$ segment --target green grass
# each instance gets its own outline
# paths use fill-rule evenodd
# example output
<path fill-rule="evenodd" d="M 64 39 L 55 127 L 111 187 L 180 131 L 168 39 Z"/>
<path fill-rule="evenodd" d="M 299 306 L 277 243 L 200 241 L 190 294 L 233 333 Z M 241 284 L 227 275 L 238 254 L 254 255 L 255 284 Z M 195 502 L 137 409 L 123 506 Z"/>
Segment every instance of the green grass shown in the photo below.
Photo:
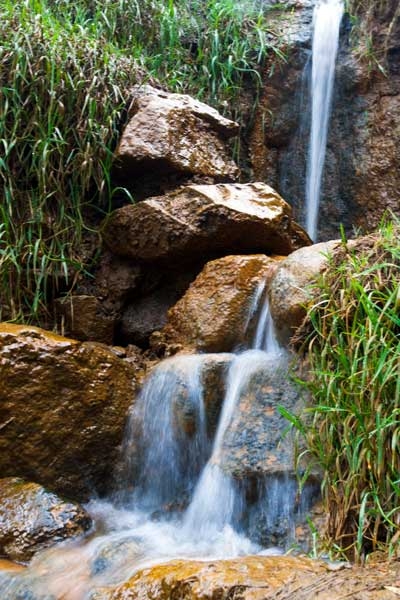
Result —
<path fill-rule="evenodd" d="M 346 0 L 345 5 L 347 13 L 350 15 L 353 26 L 352 34 L 353 44 L 359 59 L 367 64 L 370 74 L 380 73 L 386 76 L 388 71 L 387 66 L 387 59 L 388 51 L 392 38 L 399 26 L 400 20 L 400 5 L 397 0 Z"/>
<path fill-rule="evenodd" d="M 188 92 L 212 104 L 231 116 L 240 117 L 240 91 L 244 81 L 256 87 L 260 80 L 258 70 L 269 51 L 282 60 L 279 43 L 267 43 L 268 19 L 255 5 L 227 0 L 198 1 L 124 0 L 4 0 L 0 6 L 0 318 L 52 325 L 51 302 L 53 297 L 71 290 L 81 275 L 89 270 L 96 257 L 98 221 L 108 212 L 114 191 L 110 177 L 113 152 L 124 119 L 131 86 L 136 82 L 155 78 L 172 91 Z"/>
<path fill-rule="evenodd" d="M 362 560 L 370 551 L 383 550 L 390 555 L 399 554 L 400 521 L 400 224 L 396 222 L 383 225 L 378 234 L 369 236 L 354 249 L 346 243 L 331 257 L 329 267 L 316 288 L 318 302 L 309 310 L 307 321 L 300 334 L 308 354 L 311 378 L 303 383 L 312 394 L 313 406 L 303 420 L 295 423 L 306 439 L 307 453 L 324 471 L 323 495 L 329 519 L 325 543 L 356 560 Z"/>

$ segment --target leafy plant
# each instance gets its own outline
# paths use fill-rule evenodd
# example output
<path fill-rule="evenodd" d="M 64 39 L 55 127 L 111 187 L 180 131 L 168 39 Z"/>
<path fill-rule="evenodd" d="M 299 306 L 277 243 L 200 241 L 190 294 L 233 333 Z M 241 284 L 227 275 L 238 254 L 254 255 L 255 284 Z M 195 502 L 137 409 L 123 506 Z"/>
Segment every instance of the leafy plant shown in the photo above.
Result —
<path fill-rule="evenodd" d="M 382 225 L 379 233 L 361 239 L 357 244 L 346 243 L 331 257 L 329 267 L 317 285 L 318 301 L 310 309 L 300 336 L 308 353 L 310 378 L 303 383 L 312 394 L 313 405 L 297 427 L 304 434 L 308 453 L 324 471 L 323 494 L 329 518 L 326 542 L 331 548 L 335 546 L 349 557 L 359 560 L 372 550 L 383 549 L 389 554 L 398 553 L 400 534 L 400 250 L 399 242 L 400 223 L 392 222 Z"/>

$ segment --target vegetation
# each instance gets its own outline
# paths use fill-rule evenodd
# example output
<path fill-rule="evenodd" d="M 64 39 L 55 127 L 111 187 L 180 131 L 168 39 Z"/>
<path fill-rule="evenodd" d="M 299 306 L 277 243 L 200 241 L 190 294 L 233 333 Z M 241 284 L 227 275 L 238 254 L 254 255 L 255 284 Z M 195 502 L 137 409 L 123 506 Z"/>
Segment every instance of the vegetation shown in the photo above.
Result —
<path fill-rule="evenodd" d="M 0 319 L 52 324 L 47 308 L 53 295 L 70 290 L 95 257 L 97 224 L 107 212 L 114 192 L 110 176 L 113 151 L 123 122 L 132 84 L 153 77 L 173 91 L 189 92 L 235 116 L 238 110 L 237 97 L 245 76 L 259 82 L 258 68 L 271 48 L 281 57 L 278 45 L 267 43 L 271 39 L 266 16 L 252 3 L 237 3 L 232 0 L 185 1 L 141 0 L 4 0 L 0 7 L 0 157 Z"/>
<path fill-rule="evenodd" d="M 378 71 L 387 76 L 387 58 L 391 40 L 396 29 L 400 24 L 400 5 L 397 0 L 346 0 L 346 9 L 350 16 L 353 22 L 353 30 L 352 35 L 360 57 L 367 62 L 371 73 Z M 383 28 L 376 27 L 378 23 L 384 24 Z"/>
<path fill-rule="evenodd" d="M 329 517 L 326 543 L 358 561 L 373 550 L 383 550 L 389 554 L 399 553 L 400 527 L 400 250 L 399 242 L 400 222 L 388 223 L 382 226 L 378 234 L 362 238 L 355 244 L 343 242 L 342 246 L 330 259 L 329 267 L 317 285 L 318 302 L 309 310 L 307 320 L 298 336 L 308 353 L 310 364 L 310 379 L 302 383 L 312 392 L 313 406 L 302 421 L 293 419 L 306 440 L 307 452 L 324 471 L 323 496 Z"/>

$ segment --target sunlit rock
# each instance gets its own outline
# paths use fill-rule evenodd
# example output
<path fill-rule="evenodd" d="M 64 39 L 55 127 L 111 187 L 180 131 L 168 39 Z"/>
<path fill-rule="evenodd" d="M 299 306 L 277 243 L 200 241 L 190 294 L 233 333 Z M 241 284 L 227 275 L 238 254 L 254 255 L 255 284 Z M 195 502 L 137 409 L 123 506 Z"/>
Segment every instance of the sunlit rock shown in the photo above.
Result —
<path fill-rule="evenodd" d="M 1 376 L 0 399 L 0 471 L 3 476 L 18 476 L 32 479 L 74 499 L 82 499 L 95 492 L 104 492 L 109 484 L 121 441 L 127 412 L 134 396 L 135 384 L 135 369 L 105 346 L 91 342 L 80 343 L 34 327 L 4 324 L 0 324 L 0 366 Z"/>
<path fill-rule="evenodd" d="M 55 494 L 34 483 L 29 483 L 17 478 L 0 479 L 0 553 L 13 560 L 22 561 L 27 561 L 37 552 L 59 541 L 76 537 L 81 535 L 91 527 L 91 519 L 87 512 L 77 504 L 62 499 Z"/>
<path fill-rule="evenodd" d="M 328 255 L 341 242 L 331 241 L 317 244 L 297 250 L 280 262 L 272 278 L 269 293 L 271 314 L 274 320 L 277 335 L 281 342 L 286 344 L 289 340 L 306 315 L 307 306 L 314 297 L 312 285 L 328 263 Z"/>
<path fill-rule="evenodd" d="M 168 322 L 162 333 L 164 341 L 169 344 L 179 345 L 183 348 L 207 352 L 229 352 L 245 340 L 255 294 L 261 282 L 271 275 L 276 263 L 269 257 L 262 255 L 233 255 L 209 262 L 181 299 L 168 313 Z"/>
<path fill-rule="evenodd" d="M 186 95 L 166 92 L 147 85 L 133 87 L 133 100 L 130 109 L 130 119 L 123 133 L 116 152 L 117 166 L 125 180 L 147 171 L 154 173 L 174 172 L 206 176 L 220 180 L 231 181 L 238 176 L 238 168 L 232 160 L 227 145 L 227 140 L 238 133 L 239 124 L 225 118 L 214 109 L 207 105 Z"/>
<path fill-rule="evenodd" d="M 184 263 L 199 259 L 243 252 L 262 252 L 268 254 L 287 254 L 310 243 L 308 236 L 292 219 L 290 206 L 268 185 L 261 183 L 245 184 L 189 185 L 167 195 L 152 198 L 134 205 L 129 205 L 114 211 L 105 223 L 103 230 L 103 240 L 114 254 L 146 262 Z"/>

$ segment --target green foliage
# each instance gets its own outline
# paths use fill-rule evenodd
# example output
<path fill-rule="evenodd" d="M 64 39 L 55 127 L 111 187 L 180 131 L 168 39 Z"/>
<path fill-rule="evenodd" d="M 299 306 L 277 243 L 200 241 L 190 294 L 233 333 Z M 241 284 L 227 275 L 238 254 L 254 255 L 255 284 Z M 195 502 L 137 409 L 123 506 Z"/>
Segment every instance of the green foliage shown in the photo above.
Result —
<path fill-rule="evenodd" d="M 368 67 L 370 73 L 379 72 L 382 74 L 387 75 L 386 63 L 388 50 L 393 35 L 400 24 L 400 5 L 397 0 L 346 0 L 345 4 L 346 10 L 349 15 L 353 23 L 353 30 L 352 34 L 353 42 L 357 53 L 360 59 L 367 63 Z"/>
<path fill-rule="evenodd" d="M 244 76 L 258 80 L 257 66 L 261 64 L 270 47 L 266 42 L 268 30 L 265 16 L 251 5 L 225 0 L 195 1 L 125 0 L 3 0 L 0 10 L 0 319 L 24 320 L 52 324 L 46 308 L 54 295 L 72 288 L 76 280 L 90 265 L 96 245 L 96 227 L 102 213 L 107 212 L 113 191 L 110 180 L 112 156 L 129 97 L 129 89 L 135 82 L 154 76 L 172 90 L 189 92 L 237 116 L 237 99 Z"/>
<path fill-rule="evenodd" d="M 370 551 L 382 549 L 390 553 L 399 552 L 400 519 L 400 268 L 399 223 L 387 223 L 381 227 L 379 234 L 364 238 L 355 246 L 344 244 L 333 256 L 326 272 L 317 286 L 318 302 L 308 311 L 308 320 L 299 337 L 304 337 L 310 364 L 310 379 L 302 383 L 311 391 L 314 404 L 309 413 L 297 427 L 306 438 L 307 452 L 324 471 L 323 492 L 329 518 L 327 542 L 357 561 Z"/>

